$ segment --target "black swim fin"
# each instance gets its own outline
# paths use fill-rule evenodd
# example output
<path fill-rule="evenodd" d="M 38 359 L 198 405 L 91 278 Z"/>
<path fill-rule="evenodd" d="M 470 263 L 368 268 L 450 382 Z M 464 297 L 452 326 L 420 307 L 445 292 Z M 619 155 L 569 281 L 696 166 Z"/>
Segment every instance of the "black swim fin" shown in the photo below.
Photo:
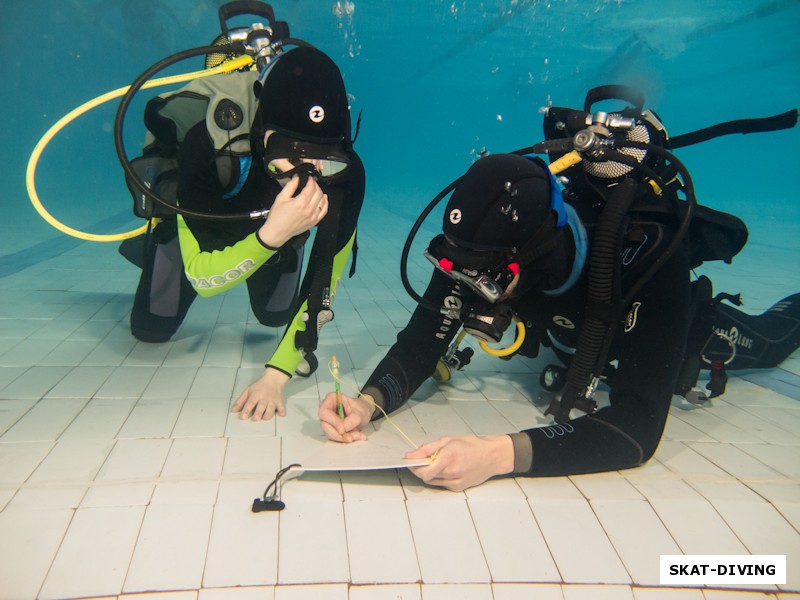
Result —
<path fill-rule="evenodd" d="M 711 337 L 703 351 L 703 358 L 709 362 L 720 360 L 724 362 L 728 370 L 738 370 L 777 367 L 800 346 L 800 293 L 786 297 L 760 315 L 749 315 L 728 304 L 720 303 L 716 316 L 715 329 L 718 334 Z"/>

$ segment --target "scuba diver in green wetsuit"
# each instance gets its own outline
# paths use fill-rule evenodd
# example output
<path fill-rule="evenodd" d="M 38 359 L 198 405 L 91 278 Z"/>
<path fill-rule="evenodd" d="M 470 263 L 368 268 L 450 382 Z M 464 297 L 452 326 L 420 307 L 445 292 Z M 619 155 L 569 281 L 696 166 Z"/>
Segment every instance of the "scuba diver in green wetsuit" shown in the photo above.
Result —
<path fill-rule="evenodd" d="M 158 343 L 169 340 L 181 325 L 196 295 L 209 297 L 246 283 L 253 315 L 267 327 L 287 327 L 275 353 L 266 361 L 264 374 L 241 394 L 232 407 L 244 419 L 260 420 L 285 415 L 284 388 L 292 375 L 309 376 L 318 365 L 314 354 L 321 326 L 333 318 L 331 304 L 355 244 L 357 223 L 365 191 L 365 170 L 353 147 L 348 99 L 341 73 L 333 61 L 321 51 L 300 40 L 288 38 L 288 25 L 274 21 L 269 7 L 269 27 L 248 29 L 246 47 L 254 45 L 266 32 L 272 37 L 262 44 L 267 59 L 259 62 L 257 70 L 250 68 L 208 77 L 174 94 L 152 99 L 145 111 L 145 123 L 157 141 L 146 147 L 144 156 L 131 162 L 133 175 L 126 169 L 137 213 L 156 224 L 145 236 L 124 242 L 119 251 L 143 267 L 131 314 L 131 333 L 139 340 Z M 174 211 L 154 206 L 149 199 L 153 190 L 174 198 Z M 301 277 L 305 244 L 313 227 L 317 228 L 305 276 Z M 192 121 L 185 113 L 200 97 L 203 114 Z M 172 152 L 174 170 L 163 168 Z M 220 43 L 225 45 L 233 36 L 228 31 Z M 298 47 L 284 49 L 291 42 Z"/>

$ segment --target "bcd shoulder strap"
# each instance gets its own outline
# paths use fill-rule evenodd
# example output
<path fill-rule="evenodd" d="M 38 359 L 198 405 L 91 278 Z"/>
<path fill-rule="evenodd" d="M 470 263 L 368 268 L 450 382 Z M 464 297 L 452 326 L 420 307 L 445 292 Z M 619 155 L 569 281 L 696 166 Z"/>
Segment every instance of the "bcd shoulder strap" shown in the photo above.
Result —
<path fill-rule="evenodd" d="M 326 190 L 329 200 L 329 211 L 318 226 L 309 261 L 308 270 L 303 280 L 298 298 L 298 305 L 307 299 L 306 322 L 306 329 L 295 333 L 295 346 L 307 353 L 313 352 L 317 348 L 319 335 L 322 326 L 333 319 L 333 312 L 331 308 L 331 300 L 334 290 L 330 290 L 330 286 L 333 269 L 333 262 L 339 236 L 339 227 L 344 199 L 343 191 L 339 189 Z"/>

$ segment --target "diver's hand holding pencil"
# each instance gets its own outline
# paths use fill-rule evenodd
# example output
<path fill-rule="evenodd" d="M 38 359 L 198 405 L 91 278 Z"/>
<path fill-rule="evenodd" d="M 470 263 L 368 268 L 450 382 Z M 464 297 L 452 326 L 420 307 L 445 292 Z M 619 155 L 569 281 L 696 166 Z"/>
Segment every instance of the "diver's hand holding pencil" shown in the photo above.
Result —
<path fill-rule="evenodd" d="M 368 436 L 362 431 L 370 422 L 375 407 L 366 397 L 352 398 L 340 392 L 332 392 L 327 394 L 320 404 L 318 414 L 322 430 L 328 438 L 334 441 L 347 443 L 366 440 Z M 340 404 L 344 418 L 340 418 L 339 406 Z"/>

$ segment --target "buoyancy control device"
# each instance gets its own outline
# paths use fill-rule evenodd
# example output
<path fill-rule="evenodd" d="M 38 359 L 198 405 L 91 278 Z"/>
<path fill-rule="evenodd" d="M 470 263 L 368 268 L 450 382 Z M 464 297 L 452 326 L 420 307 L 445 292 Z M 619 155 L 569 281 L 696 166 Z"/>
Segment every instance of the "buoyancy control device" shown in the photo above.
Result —
<path fill-rule="evenodd" d="M 559 402 L 556 398 L 549 411 L 559 423 L 567 420 L 573 407 L 589 413 L 597 409 L 593 396 L 607 366 L 608 354 L 616 327 L 624 318 L 632 298 L 689 236 L 691 268 L 711 260 L 730 262 L 746 243 L 748 234 L 745 224 L 733 215 L 701 206 L 697 202 L 690 173 L 686 167 L 671 151 L 670 139 L 657 114 L 644 108 L 644 96 L 635 89 L 620 84 L 591 89 L 587 94 L 583 109 L 552 107 L 543 108 L 545 141 L 512 153 L 527 156 L 543 154 L 550 156 L 550 169 L 565 185 L 567 195 L 573 186 L 594 195 L 601 210 L 595 229 L 588 261 L 590 309 L 581 330 L 578 345 L 565 373 L 554 370 L 545 379 L 551 389 L 564 389 Z M 666 249 L 627 291 L 624 297 L 615 296 L 612 278 L 623 231 L 622 224 L 631 210 L 660 212 L 672 215 L 677 221 L 674 237 Z M 794 127 L 797 120 L 797 109 L 774 117 L 733 121 L 677 137 L 679 147 L 731 133 L 749 133 Z M 412 242 L 424 219 L 459 184 L 457 179 L 438 194 L 422 213 L 409 234 L 401 260 L 401 277 L 408 293 L 424 307 L 463 320 L 476 310 L 465 305 L 456 311 L 433 305 L 416 293 L 408 280 L 406 263 Z M 464 336 L 459 336 L 437 366 L 435 377 L 445 381 L 469 362 L 470 356 L 457 349 Z M 596 110 L 594 105 L 607 100 L 625 102 L 625 108 L 611 112 Z M 487 320 L 510 325 L 512 318 Z M 515 346 L 519 349 L 524 331 L 520 331 Z"/>

